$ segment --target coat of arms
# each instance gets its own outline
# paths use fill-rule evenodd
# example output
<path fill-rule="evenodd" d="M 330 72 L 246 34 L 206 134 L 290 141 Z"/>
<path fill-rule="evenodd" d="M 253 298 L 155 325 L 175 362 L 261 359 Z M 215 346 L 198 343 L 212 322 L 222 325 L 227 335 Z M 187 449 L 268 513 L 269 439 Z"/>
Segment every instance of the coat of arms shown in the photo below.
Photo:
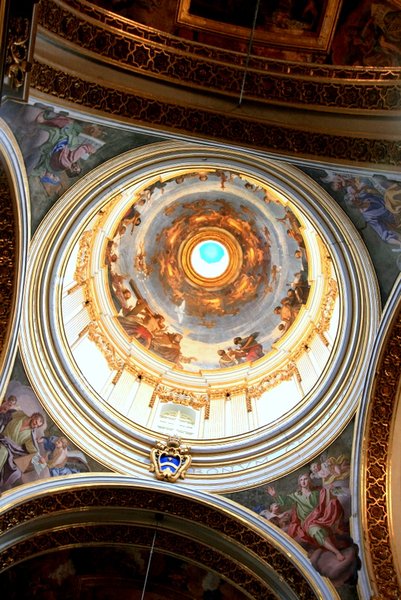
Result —
<path fill-rule="evenodd" d="M 176 437 L 169 437 L 166 442 L 156 442 L 156 446 L 150 451 L 150 458 L 152 463 L 149 470 L 156 473 L 156 479 L 174 482 L 179 478 L 184 478 L 187 470 L 191 463 L 192 458 L 189 453 L 190 449 L 188 446 L 181 446 L 181 440 Z"/>

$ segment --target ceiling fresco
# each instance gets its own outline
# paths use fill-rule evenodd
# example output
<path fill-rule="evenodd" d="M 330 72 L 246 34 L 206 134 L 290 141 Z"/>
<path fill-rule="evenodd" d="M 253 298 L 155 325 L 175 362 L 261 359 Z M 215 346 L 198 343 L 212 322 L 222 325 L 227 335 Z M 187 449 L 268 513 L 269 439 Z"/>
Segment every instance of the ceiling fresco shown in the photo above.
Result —
<path fill-rule="evenodd" d="M 389 305 L 384 306 L 401 268 L 401 179 L 398 169 L 396 132 L 390 125 L 397 118 L 401 59 L 401 0 L 97 0 L 40 0 L 38 45 L 32 64 L 32 85 L 37 105 L 6 102 L 0 113 L 15 134 L 8 137 L 17 152 L 18 172 L 29 190 L 27 225 L 35 234 L 26 236 L 27 264 L 18 338 L 20 354 L 0 404 L 0 488 L 4 517 L 1 584 L 8 598 L 139 597 L 148 579 L 148 600 L 268 598 L 268 594 L 251 593 L 252 569 L 267 584 L 258 560 L 274 573 L 276 597 L 311 597 L 289 570 L 275 573 L 275 564 L 293 561 L 320 597 L 347 600 L 380 595 L 369 572 L 377 564 L 388 591 L 395 583 L 388 555 L 394 551 L 385 531 L 397 506 L 379 498 L 385 479 L 376 466 L 388 471 L 385 423 L 378 419 L 383 437 L 371 435 L 361 415 L 368 414 L 369 372 L 378 374 L 377 357 L 395 341 L 382 326 Z M 189 460 L 184 484 L 172 503 L 168 487 L 160 488 L 160 501 L 151 495 L 155 450 L 165 436 L 173 449 L 183 440 Z M 217 540 L 201 554 L 180 541 L 219 521 L 219 532 L 209 529 L 204 538 Z M 398 362 L 394 359 L 376 391 L 386 400 Z M 221 501 L 239 518 L 236 525 L 210 509 Z M 133 509 L 142 517 L 137 540 L 125 516 Z M 214 549 L 232 554 L 232 572 Z M 123 500 L 119 506 L 109 483 L 114 480 Z M 280 580 L 292 582 L 291 594 L 281 593 Z M 180 526 L 176 542 L 163 533 L 172 534 L 175 519 Z M 208 138 L 240 146 L 206 145 Z M 59 98 L 55 107 L 39 104 L 52 96 Z M 371 469 L 370 437 L 378 455 Z M 202 527 L 190 529 L 193 513 Z M 200 508 L 203 490 L 210 496 Z M 155 133 L 139 128 L 150 123 Z M 154 511 L 154 536 L 149 546 Z"/>
<path fill-rule="evenodd" d="M 274 343 L 291 328 L 309 295 L 307 250 L 300 222 L 292 209 L 284 204 L 277 194 L 235 172 L 218 170 L 187 173 L 146 188 L 136 193 L 136 201 L 123 215 L 106 249 L 110 289 L 118 322 L 127 335 L 163 359 L 190 370 L 225 368 L 260 359 L 269 353 Z"/>
<path fill-rule="evenodd" d="M 231 499 L 250 508 L 285 532 L 306 550 L 313 566 L 321 575 L 330 578 L 342 600 L 358 600 L 357 585 L 361 564 L 358 545 L 353 540 L 350 528 L 351 508 L 351 488 L 350 484 L 352 443 L 354 425 L 352 421 L 334 443 L 307 465 L 285 477 L 274 481 L 269 485 L 258 486 L 229 495 Z"/>
<path fill-rule="evenodd" d="M 302 46 L 319 49 L 326 47 L 338 16 L 339 7 L 341 3 L 336 0 L 327 0 L 318 3 L 314 0 L 303 0 L 299 2 L 288 2 L 288 0 L 278 0 L 271 2 L 264 0 L 258 3 L 254 2 L 244 2 L 240 0 L 228 0 L 217 5 L 213 0 L 180 0 L 177 19 L 179 23 L 186 23 L 194 27 L 242 37 L 246 42 L 255 21 L 255 40 L 283 46 Z"/>
<path fill-rule="evenodd" d="M 302 165 L 303 169 L 326 189 L 352 220 L 370 251 L 371 258 L 375 266 L 381 289 L 382 299 L 384 304 L 401 270 L 401 181 L 398 174 L 373 173 L 361 171 L 333 170 L 326 168 L 318 168 Z"/>
<path fill-rule="evenodd" d="M 352 2 L 343 2 L 339 0 L 304 0 L 297 2 L 290 0 L 260 1 L 256 14 L 256 2 L 245 2 L 241 0 L 229 0 L 217 3 L 212 0 L 176 0 L 145 2 L 134 2 L 130 0 L 97 0 L 92 3 L 150 27 L 188 39 L 213 46 L 244 52 L 248 51 L 249 42 L 252 37 L 252 53 L 256 55 L 299 62 L 310 62 L 354 66 L 401 66 L 401 6 L 399 0 L 388 0 L 384 2 L 373 0 L 356 0 Z M 255 23 L 255 34 L 251 36 L 254 19 Z"/>
<path fill-rule="evenodd" d="M 304 0 L 296 4 L 292 2 L 285 1 L 267 2 L 263 0 L 259 3 L 257 18 L 257 27 L 261 27 L 263 23 L 267 29 L 274 27 L 304 29 L 316 31 L 319 25 L 319 21 L 326 11 L 328 2 L 324 1 L 318 8 L 313 0 Z M 256 4 L 251 2 L 245 3 L 240 0 L 227 0 L 216 5 L 212 0 L 180 0 L 180 13 L 185 9 L 192 15 L 243 27 L 251 27 L 254 19 Z"/>

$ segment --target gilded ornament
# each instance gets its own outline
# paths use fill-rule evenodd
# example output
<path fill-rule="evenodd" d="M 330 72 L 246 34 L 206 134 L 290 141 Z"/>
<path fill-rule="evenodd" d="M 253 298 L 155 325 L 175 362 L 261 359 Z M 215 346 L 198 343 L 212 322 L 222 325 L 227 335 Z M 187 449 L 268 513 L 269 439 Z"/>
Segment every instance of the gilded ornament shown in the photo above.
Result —
<path fill-rule="evenodd" d="M 210 400 L 208 394 L 196 394 L 182 389 L 170 388 L 164 385 L 159 385 L 155 390 L 156 396 L 163 402 L 174 402 L 172 403 L 188 406 L 197 410 L 209 406 Z"/>
<path fill-rule="evenodd" d="M 259 399 L 263 393 L 285 381 L 289 380 L 296 376 L 297 382 L 301 380 L 300 374 L 297 367 L 294 362 L 290 362 L 285 369 L 278 370 L 271 375 L 261 380 L 258 384 L 250 386 L 247 391 L 247 404 L 248 406 L 250 401 Z"/>
<path fill-rule="evenodd" d="M 155 446 L 150 453 L 150 458 L 152 463 L 149 469 L 151 472 L 155 472 L 157 479 L 171 482 L 175 482 L 180 478 L 184 479 L 187 471 L 191 464 L 192 458 L 189 453 L 190 449 L 188 446 L 182 446 L 180 438 L 171 435 L 166 442 L 157 441 Z"/>
<path fill-rule="evenodd" d="M 82 285 L 87 281 L 88 277 L 88 268 L 91 248 L 91 244 L 93 236 L 93 231 L 88 230 L 83 233 L 80 239 L 78 256 L 77 261 L 77 265 L 74 277 L 77 282 Z"/>
<path fill-rule="evenodd" d="M 13 313 L 13 304 L 15 300 L 15 287 L 14 279 L 16 271 L 16 230 L 15 215 L 13 209 L 13 199 L 7 175 L 0 165 L 0 221 L 1 225 L 0 244 L 0 353 L 1 355 L 3 348 L 7 346 L 8 329 Z"/>
<path fill-rule="evenodd" d="M 89 339 L 95 343 L 101 351 L 105 358 L 108 364 L 112 370 L 116 370 L 121 373 L 125 365 L 124 361 L 119 357 L 114 347 L 107 340 L 105 336 L 96 323 L 91 323 L 88 328 L 88 335 Z"/>
<path fill-rule="evenodd" d="M 28 61 L 30 28 L 31 24 L 28 18 L 18 18 L 14 17 L 10 22 L 5 74 L 9 81 L 11 88 L 18 89 L 24 86 L 26 75 L 30 68 Z"/>
<path fill-rule="evenodd" d="M 73 2 L 67 7 L 54 0 L 42 0 L 39 22 L 46 31 L 80 47 L 83 53 L 94 53 L 105 61 L 117 59 L 122 68 L 153 77 L 158 76 L 173 83 L 179 81 L 180 85 L 196 86 L 231 95 L 239 92 L 245 61 L 244 55 L 210 47 L 202 48 L 188 40 L 180 39 L 177 48 L 177 39 L 158 30 L 157 39 L 153 40 L 148 27 L 121 19 L 114 15 L 112 36 L 109 31 L 109 25 L 102 12 L 91 7 L 89 14 L 83 2 Z M 365 110 L 393 110 L 399 106 L 399 72 L 396 67 L 358 68 L 319 65 L 319 73 L 317 78 L 316 67 L 288 61 L 281 64 L 270 57 L 254 56 L 248 70 L 249 84 L 247 97 L 263 102 L 277 101 L 287 104 L 303 106 L 332 107 Z M 121 107 L 125 104 L 128 111 L 132 113 L 133 99 L 127 106 L 123 93 L 113 89 L 107 103 L 110 112 L 122 114 Z M 315 135 L 315 142 L 319 149 L 332 156 L 339 150 L 330 144 L 330 135 Z M 101 90 L 91 87 L 90 100 L 98 105 L 102 103 Z M 212 113 L 210 131 L 217 131 L 221 126 L 221 116 Z M 365 138 L 362 152 L 354 148 L 360 159 L 367 160 L 364 156 L 369 141 Z M 377 146 L 376 153 L 386 155 L 386 147 Z M 253 131 L 248 132 L 255 145 L 259 140 Z M 286 131 L 280 127 L 282 141 L 286 139 Z M 116 47 L 123 49 L 116 56 Z M 155 116 L 160 119 L 159 111 L 154 111 Z M 166 119 L 166 108 L 161 112 Z M 157 106 L 152 99 L 153 110 Z M 64 27 L 67 20 L 70 27 Z M 248 120 L 248 130 L 252 129 Z M 82 36 L 83 29 L 87 35 Z"/>
<path fill-rule="evenodd" d="M 397 400 L 401 362 L 400 346 L 399 342 L 401 331 L 401 311 L 397 317 L 390 332 L 388 341 L 378 365 L 374 390 L 371 401 L 369 418 L 366 425 L 366 440 L 365 457 L 367 468 L 365 483 L 365 496 L 366 514 L 365 521 L 367 526 L 366 538 L 369 549 L 371 568 L 370 576 L 378 593 L 374 598 L 398 598 L 400 592 L 393 554 L 389 541 L 391 537 L 388 498 L 388 485 L 389 474 L 388 469 L 390 446 L 390 428 Z M 395 377 L 391 378 L 387 375 L 394 370 Z"/>

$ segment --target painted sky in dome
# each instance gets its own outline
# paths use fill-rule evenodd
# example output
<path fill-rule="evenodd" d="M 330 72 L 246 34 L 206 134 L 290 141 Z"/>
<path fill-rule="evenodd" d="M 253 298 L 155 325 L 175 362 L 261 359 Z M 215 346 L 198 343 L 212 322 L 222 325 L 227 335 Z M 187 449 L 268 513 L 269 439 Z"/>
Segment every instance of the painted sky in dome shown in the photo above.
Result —
<path fill-rule="evenodd" d="M 274 343 L 291 327 L 309 295 L 308 262 L 301 224 L 289 205 L 284 205 L 273 191 L 247 179 L 242 174 L 217 170 L 187 173 L 152 185 L 137 193 L 117 224 L 106 252 L 110 286 L 118 321 L 126 334 L 160 357 L 190 371 L 230 367 L 247 362 L 251 363 L 266 356 Z M 229 259 L 227 269 L 207 283 L 192 277 L 184 254 L 194 240 L 193 256 L 201 243 L 220 244 L 226 249 Z"/>

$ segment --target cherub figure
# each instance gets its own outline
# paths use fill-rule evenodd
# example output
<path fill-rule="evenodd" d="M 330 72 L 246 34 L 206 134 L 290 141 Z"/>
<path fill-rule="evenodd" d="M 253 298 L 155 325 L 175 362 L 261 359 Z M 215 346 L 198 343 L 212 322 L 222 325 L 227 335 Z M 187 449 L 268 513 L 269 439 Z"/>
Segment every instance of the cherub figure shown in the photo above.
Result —
<path fill-rule="evenodd" d="M 311 472 L 310 477 L 313 479 L 322 479 L 323 486 L 330 486 L 339 480 L 345 480 L 349 479 L 350 473 L 350 466 L 349 462 L 344 455 L 341 455 L 336 458 L 332 456 L 323 461 L 312 463 L 310 468 Z"/>
<path fill-rule="evenodd" d="M 40 441 L 43 442 L 46 453 L 45 459 L 51 476 L 55 476 L 79 473 L 88 470 L 88 466 L 85 458 L 82 452 L 70 450 L 68 446 L 69 444 L 67 438 L 60 436 L 53 436 L 49 437 L 42 437 Z"/>
<path fill-rule="evenodd" d="M 0 407 L 0 432 L 2 431 L 11 419 L 13 415 L 16 411 L 17 399 L 15 395 L 11 395 L 4 399 Z"/>
<path fill-rule="evenodd" d="M 229 352 L 230 349 L 224 350 L 225 349 L 220 349 L 216 352 L 219 356 L 219 366 L 222 368 L 233 366 L 237 364 L 237 362 L 235 359 Z"/>

